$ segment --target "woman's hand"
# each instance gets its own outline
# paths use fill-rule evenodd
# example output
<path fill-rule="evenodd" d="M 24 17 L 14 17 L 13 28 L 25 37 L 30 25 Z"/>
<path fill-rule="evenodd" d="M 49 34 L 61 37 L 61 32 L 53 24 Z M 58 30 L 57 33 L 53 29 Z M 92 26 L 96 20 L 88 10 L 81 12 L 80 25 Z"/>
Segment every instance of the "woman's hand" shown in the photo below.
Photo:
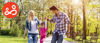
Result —
<path fill-rule="evenodd" d="M 40 17 L 40 20 L 42 20 L 42 17 Z"/>
<path fill-rule="evenodd" d="M 25 29 L 23 37 L 25 40 L 25 35 L 28 29 Z"/>
<path fill-rule="evenodd" d="M 25 35 L 23 35 L 24 40 L 25 39 Z"/>

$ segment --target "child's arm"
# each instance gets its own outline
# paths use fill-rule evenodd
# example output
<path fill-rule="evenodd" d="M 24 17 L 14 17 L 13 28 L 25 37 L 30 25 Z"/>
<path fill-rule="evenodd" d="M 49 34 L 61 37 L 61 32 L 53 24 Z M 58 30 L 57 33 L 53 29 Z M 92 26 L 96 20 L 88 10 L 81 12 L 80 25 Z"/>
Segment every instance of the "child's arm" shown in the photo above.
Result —
<path fill-rule="evenodd" d="M 42 20 L 40 20 L 40 25 L 42 22 Z"/>
<path fill-rule="evenodd" d="M 45 20 L 45 29 L 47 29 L 47 20 Z"/>
<path fill-rule="evenodd" d="M 40 22 L 40 28 L 41 26 L 42 20 L 38 21 Z"/>
<path fill-rule="evenodd" d="M 42 17 L 40 17 L 40 21 L 39 21 L 41 25 L 42 21 Z"/>

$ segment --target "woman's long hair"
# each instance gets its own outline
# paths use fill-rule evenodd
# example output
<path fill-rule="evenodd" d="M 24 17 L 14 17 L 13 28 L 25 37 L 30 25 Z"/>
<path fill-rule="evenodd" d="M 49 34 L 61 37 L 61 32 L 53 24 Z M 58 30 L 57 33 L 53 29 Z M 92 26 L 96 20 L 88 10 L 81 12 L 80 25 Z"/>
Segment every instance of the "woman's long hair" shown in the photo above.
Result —
<path fill-rule="evenodd" d="M 33 10 L 30 10 L 28 13 L 28 22 L 29 24 L 32 19 L 32 16 L 30 15 L 34 14 L 35 17 L 35 14 Z"/>

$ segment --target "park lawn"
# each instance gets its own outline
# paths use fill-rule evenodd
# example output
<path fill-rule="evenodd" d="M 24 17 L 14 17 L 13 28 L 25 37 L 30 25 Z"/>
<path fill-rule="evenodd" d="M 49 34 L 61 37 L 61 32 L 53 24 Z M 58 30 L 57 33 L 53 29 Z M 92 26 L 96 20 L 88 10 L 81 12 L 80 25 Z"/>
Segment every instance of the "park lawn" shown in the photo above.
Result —
<path fill-rule="evenodd" d="M 26 39 L 23 39 L 23 36 L 21 37 L 9 36 L 4 35 L 0 35 L 0 43 L 24 43 L 28 42 L 28 39 L 26 35 Z"/>

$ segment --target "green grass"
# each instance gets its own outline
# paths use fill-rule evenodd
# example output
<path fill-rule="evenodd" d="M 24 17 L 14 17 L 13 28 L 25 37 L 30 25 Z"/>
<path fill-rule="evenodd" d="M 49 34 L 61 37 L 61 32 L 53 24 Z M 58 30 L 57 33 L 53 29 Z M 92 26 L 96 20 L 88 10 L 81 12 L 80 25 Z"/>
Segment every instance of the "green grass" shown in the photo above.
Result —
<path fill-rule="evenodd" d="M 24 43 L 28 42 L 28 39 L 26 35 L 26 39 L 23 39 L 23 36 L 21 37 L 9 36 L 4 35 L 0 35 L 0 43 Z"/>

